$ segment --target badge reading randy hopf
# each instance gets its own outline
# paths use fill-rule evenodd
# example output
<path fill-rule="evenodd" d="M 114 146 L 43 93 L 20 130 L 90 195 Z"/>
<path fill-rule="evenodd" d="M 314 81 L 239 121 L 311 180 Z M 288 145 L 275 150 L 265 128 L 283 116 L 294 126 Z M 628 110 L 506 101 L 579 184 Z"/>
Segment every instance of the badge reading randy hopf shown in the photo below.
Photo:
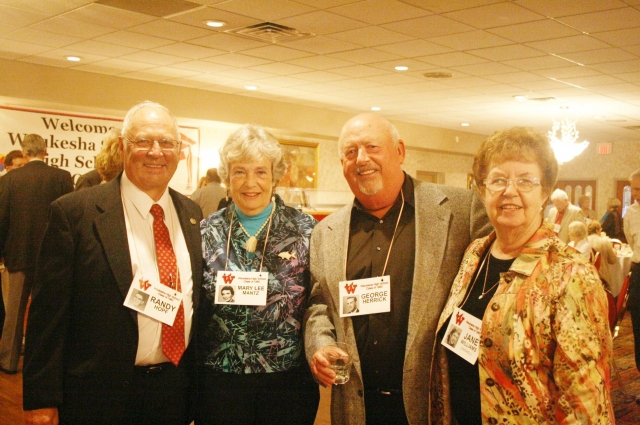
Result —
<path fill-rule="evenodd" d="M 128 307 L 138 312 L 171 326 L 173 325 L 178 309 L 183 298 L 183 294 L 165 285 L 153 283 L 147 280 L 141 278 L 137 279 L 137 285 L 135 277 L 133 282 L 130 286 L 128 293 L 123 304 Z"/>
<path fill-rule="evenodd" d="M 215 304 L 250 305 L 262 306 L 266 305 L 268 282 L 268 272 L 255 272 L 219 271 L 216 278 Z"/>
<path fill-rule="evenodd" d="M 390 312 L 390 276 L 377 277 L 348 281 L 339 282 L 340 312 L 340 317 L 349 317 L 353 316 Z"/>
<path fill-rule="evenodd" d="M 443 339 L 441 344 L 449 349 L 473 365 L 477 359 L 481 335 L 482 321 L 474 316 L 456 307 L 451 317 Z"/>

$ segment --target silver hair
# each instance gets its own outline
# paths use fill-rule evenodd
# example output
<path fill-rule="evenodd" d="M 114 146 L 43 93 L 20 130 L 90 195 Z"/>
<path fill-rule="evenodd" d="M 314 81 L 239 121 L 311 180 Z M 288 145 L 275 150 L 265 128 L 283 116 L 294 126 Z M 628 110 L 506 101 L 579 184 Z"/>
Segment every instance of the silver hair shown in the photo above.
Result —
<path fill-rule="evenodd" d="M 148 107 L 157 108 L 161 109 L 167 113 L 171 117 L 174 128 L 174 132 L 177 138 L 177 141 L 180 142 L 180 134 L 178 126 L 177 120 L 169 110 L 169 109 L 162 105 L 158 103 L 150 101 L 144 101 L 133 106 L 127 113 L 124 119 L 123 124 L 121 135 L 123 138 L 127 138 L 131 130 L 133 119 L 136 113 L 141 109 Z"/>
<path fill-rule="evenodd" d="M 569 224 L 568 229 L 568 234 L 571 236 L 576 237 L 580 237 L 578 238 L 583 239 L 588 236 L 587 235 L 587 227 L 585 223 L 580 221 L 574 221 Z"/>
<path fill-rule="evenodd" d="M 563 190 L 559 189 L 556 189 L 551 195 L 550 197 L 551 201 L 560 200 L 568 201 L 568 197 L 567 193 Z"/>
<path fill-rule="evenodd" d="M 39 135 L 35 134 L 29 134 L 20 141 L 21 148 L 24 154 L 31 157 L 46 154 L 46 143 L 44 139 Z"/>
<path fill-rule="evenodd" d="M 271 161 L 272 165 L 273 182 L 275 187 L 286 170 L 286 165 L 283 160 L 283 154 L 282 149 L 277 139 L 263 127 L 257 125 L 245 124 L 229 136 L 224 145 L 219 149 L 220 163 L 218 169 L 218 173 L 223 182 L 228 186 L 229 184 L 229 168 L 232 163 L 247 161 L 253 161 L 265 159 Z"/>
<path fill-rule="evenodd" d="M 629 177 L 629 181 L 630 181 L 637 177 L 640 177 L 640 169 L 638 169 L 632 173 Z"/>

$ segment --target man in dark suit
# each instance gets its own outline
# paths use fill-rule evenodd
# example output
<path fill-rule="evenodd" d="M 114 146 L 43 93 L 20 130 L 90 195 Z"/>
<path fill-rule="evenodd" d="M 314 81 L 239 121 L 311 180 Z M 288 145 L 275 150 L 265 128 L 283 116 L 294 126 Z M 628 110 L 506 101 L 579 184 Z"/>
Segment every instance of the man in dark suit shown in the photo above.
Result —
<path fill-rule="evenodd" d="M 3 296 L 6 309 L 6 316 L 0 343 L 0 371 L 11 374 L 16 373 L 22 344 L 24 316 L 32 282 L 32 275 L 35 264 L 35 254 L 43 237 L 50 204 L 59 197 L 74 190 L 70 173 L 47 165 L 44 161 L 47 151 L 46 143 L 43 138 L 35 134 L 28 134 L 21 142 L 24 157 L 29 161 L 26 165 L 15 169 L 0 179 L 0 252 L 4 252 L 6 271 L 3 275 Z"/>
<path fill-rule="evenodd" d="M 125 172 L 108 183 L 65 196 L 52 204 L 51 213 L 37 263 L 36 280 L 28 325 L 24 373 L 24 406 L 26 423 L 95 424 L 187 424 L 190 418 L 189 401 L 193 370 L 191 331 L 201 289 L 202 261 L 199 225 L 202 215 L 198 205 L 167 187 L 179 162 L 180 137 L 176 121 L 166 108 L 156 103 L 144 102 L 133 107 L 126 115 L 120 140 Z M 183 297 L 174 320 L 167 324 L 129 308 L 135 290 L 146 290 L 160 287 Z"/>

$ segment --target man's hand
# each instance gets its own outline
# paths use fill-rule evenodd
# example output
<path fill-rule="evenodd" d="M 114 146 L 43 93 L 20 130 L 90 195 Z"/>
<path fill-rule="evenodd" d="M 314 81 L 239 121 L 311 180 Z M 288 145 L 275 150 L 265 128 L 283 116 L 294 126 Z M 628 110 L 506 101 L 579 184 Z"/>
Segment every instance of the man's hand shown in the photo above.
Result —
<path fill-rule="evenodd" d="M 54 407 L 50 408 L 45 408 L 41 409 L 31 410 L 24 411 L 24 419 L 26 425 L 59 425 L 58 409 Z"/>
<path fill-rule="evenodd" d="M 314 354 L 312 359 L 311 370 L 314 375 L 325 387 L 333 385 L 335 383 L 336 373 L 331 369 L 329 361 L 326 358 L 323 352 L 324 348 L 319 348 Z"/>

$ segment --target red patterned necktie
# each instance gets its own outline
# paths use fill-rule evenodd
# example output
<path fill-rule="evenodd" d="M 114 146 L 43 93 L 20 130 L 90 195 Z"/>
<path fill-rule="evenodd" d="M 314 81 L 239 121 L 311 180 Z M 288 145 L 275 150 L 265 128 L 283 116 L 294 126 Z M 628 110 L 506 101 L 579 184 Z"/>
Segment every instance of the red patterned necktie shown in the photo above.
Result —
<path fill-rule="evenodd" d="M 161 283 L 170 287 L 174 284 L 177 291 L 181 292 L 181 287 L 179 277 L 177 273 L 177 264 L 175 254 L 173 250 L 168 230 L 163 220 L 164 216 L 162 207 L 157 204 L 153 204 L 150 211 L 154 218 L 153 229 L 157 260 Z M 176 366 L 177 366 L 185 350 L 185 325 L 183 304 L 181 303 L 176 316 L 173 327 L 163 323 L 162 328 L 162 350 L 166 357 Z"/>

